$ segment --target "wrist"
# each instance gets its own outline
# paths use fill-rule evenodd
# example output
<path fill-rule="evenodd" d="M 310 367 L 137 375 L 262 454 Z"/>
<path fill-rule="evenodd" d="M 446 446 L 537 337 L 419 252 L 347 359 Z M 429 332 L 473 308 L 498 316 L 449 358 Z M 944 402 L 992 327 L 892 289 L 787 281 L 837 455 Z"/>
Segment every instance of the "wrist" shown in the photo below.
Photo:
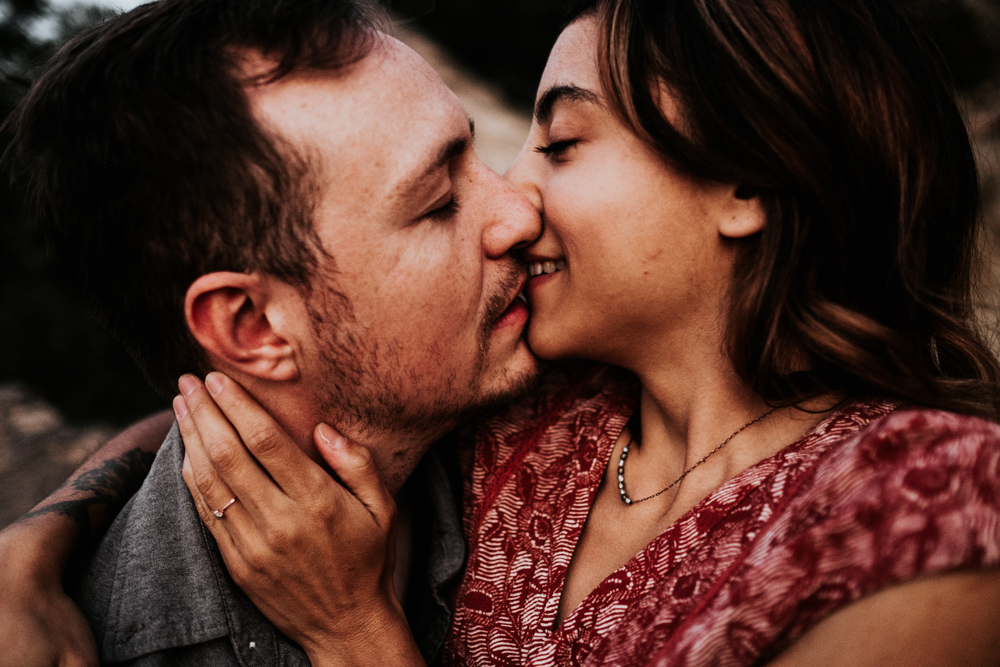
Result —
<path fill-rule="evenodd" d="M 391 602 L 368 608 L 362 613 L 349 614 L 343 629 L 336 628 L 317 637 L 303 646 L 313 667 L 330 667 L 376 665 L 423 666 L 425 662 L 414 640 L 401 606 L 393 598 Z"/>

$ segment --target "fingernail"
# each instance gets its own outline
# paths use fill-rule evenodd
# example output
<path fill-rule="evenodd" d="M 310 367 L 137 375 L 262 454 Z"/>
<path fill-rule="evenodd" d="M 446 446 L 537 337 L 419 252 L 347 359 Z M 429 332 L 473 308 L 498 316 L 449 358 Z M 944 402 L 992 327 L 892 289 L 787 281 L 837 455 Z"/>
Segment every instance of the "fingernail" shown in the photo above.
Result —
<path fill-rule="evenodd" d="M 332 448 L 339 448 L 343 446 L 344 442 L 344 438 L 336 431 L 331 427 L 324 423 L 321 423 L 318 427 L 318 432 L 319 436 L 326 445 Z"/>
<path fill-rule="evenodd" d="M 216 373 L 211 373 L 205 377 L 205 384 L 211 394 L 214 396 L 220 393 L 224 387 L 224 383 L 220 375 Z"/>
<path fill-rule="evenodd" d="M 198 380 L 193 375 L 185 374 L 179 379 L 178 384 L 181 393 L 186 397 L 190 395 L 198 386 Z"/>
<path fill-rule="evenodd" d="M 176 419 L 179 421 L 187 417 L 189 411 L 185 400 L 183 396 L 177 395 L 173 401 L 173 407 Z"/>

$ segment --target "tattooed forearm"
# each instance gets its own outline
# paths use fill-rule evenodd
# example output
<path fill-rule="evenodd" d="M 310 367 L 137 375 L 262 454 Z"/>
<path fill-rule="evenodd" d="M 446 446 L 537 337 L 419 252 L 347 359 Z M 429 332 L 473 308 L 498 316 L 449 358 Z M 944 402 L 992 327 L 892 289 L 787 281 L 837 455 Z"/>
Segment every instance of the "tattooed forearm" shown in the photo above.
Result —
<path fill-rule="evenodd" d="M 23 521 L 46 514 L 57 513 L 73 519 L 85 535 L 91 533 L 91 510 L 110 512 L 113 517 L 142 484 L 155 458 L 155 453 L 137 447 L 122 454 L 116 458 L 103 461 L 99 466 L 69 479 L 53 495 L 53 499 L 65 497 L 68 492 L 67 487 L 73 487 L 73 498 L 66 500 L 60 500 L 36 509 L 21 517 L 18 521 Z"/>
<path fill-rule="evenodd" d="M 109 502 L 131 497 L 142 484 L 155 458 L 155 453 L 137 447 L 124 453 L 118 458 L 105 461 L 97 468 L 85 472 L 70 481 L 78 492 L 91 493 L 106 498 Z"/>

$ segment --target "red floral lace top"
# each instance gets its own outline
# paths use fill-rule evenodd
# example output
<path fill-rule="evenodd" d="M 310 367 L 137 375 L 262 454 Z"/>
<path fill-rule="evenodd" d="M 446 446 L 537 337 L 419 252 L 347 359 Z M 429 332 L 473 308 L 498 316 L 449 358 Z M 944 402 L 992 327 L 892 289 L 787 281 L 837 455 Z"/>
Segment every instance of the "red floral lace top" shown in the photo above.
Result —
<path fill-rule="evenodd" d="M 615 370 L 603 368 L 577 378 L 553 375 L 536 397 L 513 408 L 482 426 L 467 487 L 465 525 L 471 548 L 465 578 L 455 597 L 455 615 L 445 648 L 446 665 L 750 665 L 776 655 L 824 617 L 848 603 L 887 586 L 930 573 L 1000 564 L 1000 427 L 978 419 L 930 410 L 898 409 L 890 402 L 874 400 L 853 404 L 826 419 L 802 439 L 747 470 L 707 497 L 601 584 L 555 629 L 555 620 L 566 571 L 615 442 L 634 409 L 635 384 Z"/>

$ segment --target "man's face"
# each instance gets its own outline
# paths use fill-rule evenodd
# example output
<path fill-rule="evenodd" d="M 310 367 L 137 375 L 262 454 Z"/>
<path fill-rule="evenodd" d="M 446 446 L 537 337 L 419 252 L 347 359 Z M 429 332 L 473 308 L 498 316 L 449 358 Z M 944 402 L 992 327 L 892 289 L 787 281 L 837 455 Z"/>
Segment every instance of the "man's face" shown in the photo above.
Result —
<path fill-rule="evenodd" d="M 395 40 L 383 36 L 372 53 L 356 64 L 339 71 L 299 73 L 249 91 L 252 106 L 261 123 L 290 141 L 315 163 L 319 176 L 319 201 L 314 220 L 317 234 L 330 257 L 314 279 L 309 309 L 315 334 L 315 349 L 303 351 L 303 381 L 316 383 L 320 414 L 348 428 L 422 431 L 435 438 L 473 408 L 506 398 L 527 386 L 538 370 L 522 335 L 528 312 L 517 296 L 526 277 L 508 251 L 531 241 L 541 232 L 537 211 L 474 155 L 469 120 L 458 100 L 421 58 Z"/>

